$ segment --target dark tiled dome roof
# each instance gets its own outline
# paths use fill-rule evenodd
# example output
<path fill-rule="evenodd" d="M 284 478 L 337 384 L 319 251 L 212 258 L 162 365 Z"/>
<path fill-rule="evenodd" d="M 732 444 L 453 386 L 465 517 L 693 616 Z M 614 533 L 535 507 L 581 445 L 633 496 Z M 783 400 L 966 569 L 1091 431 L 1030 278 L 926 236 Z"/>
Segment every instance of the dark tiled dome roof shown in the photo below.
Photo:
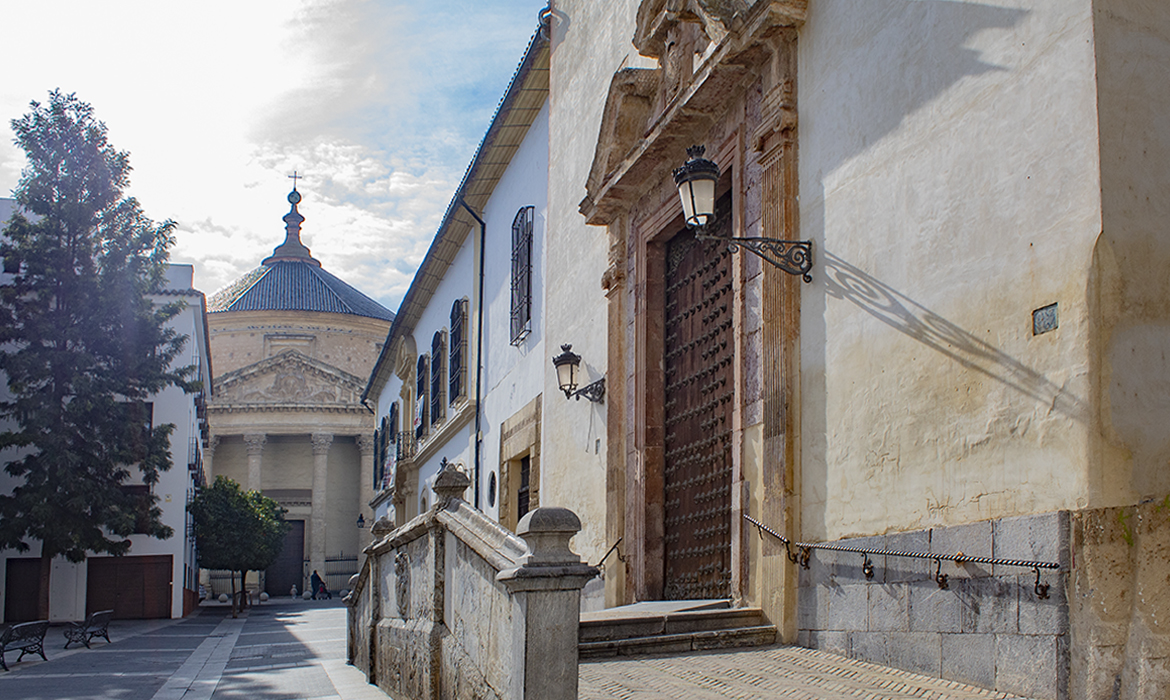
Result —
<path fill-rule="evenodd" d="M 292 208 L 283 219 L 286 224 L 286 239 L 261 266 L 208 298 L 208 312 L 259 311 L 307 311 L 355 315 L 393 321 L 394 313 L 335 276 L 323 270 L 308 248 L 300 242 L 300 225 L 304 220 L 297 210 L 297 205 L 302 199 L 295 189 L 287 196 Z"/>
<path fill-rule="evenodd" d="M 235 282 L 211 296 L 208 302 L 208 312 L 220 312 L 278 310 L 323 312 L 363 316 L 392 321 L 394 314 L 377 302 L 318 266 L 298 261 L 273 261 L 250 272 Z"/>

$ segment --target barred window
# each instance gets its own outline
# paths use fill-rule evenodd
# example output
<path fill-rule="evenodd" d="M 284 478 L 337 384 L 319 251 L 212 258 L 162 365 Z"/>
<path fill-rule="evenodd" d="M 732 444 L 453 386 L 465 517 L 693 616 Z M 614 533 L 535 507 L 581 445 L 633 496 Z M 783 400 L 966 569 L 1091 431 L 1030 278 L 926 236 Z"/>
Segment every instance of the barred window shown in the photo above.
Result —
<path fill-rule="evenodd" d="M 430 400 L 431 404 L 430 421 L 432 425 L 439 423 L 445 417 L 444 384 L 444 368 L 446 355 L 444 331 L 437 331 L 432 339 Z"/>
<path fill-rule="evenodd" d="M 373 487 L 376 492 L 379 489 L 385 474 L 386 456 L 390 438 L 388 417 L 383 417 L 379 429 L 376 429 L 374 435 L 374 462 Z"/>
<path fill-rule="evenodd" d="M 429 424 L 426 418 L 428 398 L 429 364 L 427 355 L 423 355 L 419 357 L 416 369 L 416 394 L 414 416 L 414 430 L 416 439 L 420 439 L 427 434 L 427 428 Z"/>
<path fill-rule="evenodd" d="M 512 228 L 512 250 L 511 305 L 511 343 L 515 345 L 523 341 L 531 330 L 532 292 L 532 253 L 534 206 L 528 206 L 520 209 L 516 215 Z"/>
<path fill-rule="evenodd" d="M 466 323 L 467 318 L 466 307 L 467 301 L 461 299 L 453 303 L 450 319 L 450 340 L 448 372 L 449 376 L 449 397 L 452 404 L 465 396 Z"/>

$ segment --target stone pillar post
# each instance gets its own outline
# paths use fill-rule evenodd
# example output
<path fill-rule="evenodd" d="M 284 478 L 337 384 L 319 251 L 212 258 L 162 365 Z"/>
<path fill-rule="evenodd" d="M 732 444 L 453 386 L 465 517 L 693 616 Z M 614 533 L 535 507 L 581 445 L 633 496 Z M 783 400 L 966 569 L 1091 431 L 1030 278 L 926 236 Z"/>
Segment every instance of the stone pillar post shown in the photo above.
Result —
<path fill-rule="evenodd" d="M 312 502 L 311 523 L 310 571 L 316 570 L 324 579 L 325 559 L 326 555 L 327 479 L 328 455 L 333 439 L 333 434 L 313 433 L 311 437 L 314 465 L 311 500 Z"/>
<path fill-rule="evenodd" d="M 569 541 L 581 528 L 580 520 L 572 511 L 563 508 L 543 507 L 527 513 L 517 526 L 517 534 L 527 542 L 529 551 L 517 568 L 501 571 L 497 577 L 515 597 L 524 600 L 513 609 L 525 610 L 523 648 L 513 651 L 523 655 L 523 659 L 514 659 L 514 668 L 523 670 L 522 677 L 515 680 L 517 693 L 511 696 L 532 700 L 576 700 L 578 684 L 578 632 L 581 588 L 598 573 L 597 569 L 581 562 L 580 557 L 569 549 Z"/>
<path fill-rule="evenodd" d="M 203 454 L 204 476 L 207 484 L 209 485 L 214 482 L 213 465 L 213 460 L 215 452 L 221 439 L 217 434 L 209 438 L 207 446 L 203 449 Z"/>
<path fill-rule="evenodd" d="M 244 439 L 248 457 L 248 476 L 246 490 L 262 491 L 262 454 L 266 439 L 266 434 L 245 434 Z"/>
<path fill-rule="evenodd" d="M 375 469 L 373 458 L 375 443 L 372 435 L 361 434 L 357 436 L 356 440 L 360 453 L 360 465 L 359 478 L 360 482 L 358 511 L 353 516 L 356 522 L 357 514 L 361 514 L 366 524 L 366 529 L 359 531 L 359 552 L 372 542 L 371 529 L 375 521 L 373 509 L 368 505 L 374 496 L 373 480 Z"/>

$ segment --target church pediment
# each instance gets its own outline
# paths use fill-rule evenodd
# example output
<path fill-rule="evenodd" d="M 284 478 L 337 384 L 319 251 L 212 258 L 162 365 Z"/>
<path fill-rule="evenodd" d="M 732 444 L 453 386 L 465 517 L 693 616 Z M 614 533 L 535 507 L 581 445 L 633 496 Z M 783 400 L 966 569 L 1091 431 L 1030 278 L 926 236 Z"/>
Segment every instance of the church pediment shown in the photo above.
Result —
<path fill-rule="evenodd" d="M 358 404 L 364 387 L 362 379 L 291 349 L 261 361 L 218 377 L 215 381 L 215 402 L 219 404 L 265 404 L 333 406 Z"/>
<path fill-rule="evenodd" d="M 780 52 L 784 30 L 791 32 L 804 22 L 808 0 L 643 0 L 638 11 L 634 43 L 641 55 L 658 60 L 658 68 L 625 68 L 618 71 L 611 81 L 586 188 L 587 195 L 578 208 L 591 224 L 607 224 L 643 192 L 646 183 L 668 173 L 669 164 L 679 165 L 685 158 L 685 148 L 731 105 L 752 74 L 778 72 L 774 57 Z M 782 89 L 766 96 L 766 108 L 776 112 L 776 120 L 784 119 L 784 129 L 795 125 L 795 113 Z"/>

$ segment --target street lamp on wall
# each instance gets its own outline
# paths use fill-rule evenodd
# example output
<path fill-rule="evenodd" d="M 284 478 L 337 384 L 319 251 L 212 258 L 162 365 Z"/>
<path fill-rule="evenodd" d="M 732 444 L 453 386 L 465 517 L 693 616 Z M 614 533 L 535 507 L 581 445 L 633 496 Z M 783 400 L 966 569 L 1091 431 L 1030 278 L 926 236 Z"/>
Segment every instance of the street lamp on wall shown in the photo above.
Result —
<path fill-rule="evenodd" d="M 708 228 L 715 218 L 716 187 L 720 174 L 717 164 L 703 157 L 706 149 L 700 144 L 687 148 L 688 161 L 673 171 L 674 178 L 682 204 L 686 225 L 693 229 L 698 239 L 727 241 L 730 253 L 743 248 L 789 274 L 801 275 L 805 282 L 812 282 L 811 272 L 813 261 L 811 241 L 789 241 L 760 237 L 738 237 L 709 235 Z"/>
<path fill-rule="evenodd" d="M 600 403 L 604 401 L 605 387 L 605 378 L 603 377 L 580 389 L 577 389 L 581 360 L 581 356 L 572 352 L 570 344 L 561 345 L 562 353 L 552 360 L 557 373 L 558 385 L 568 398 L 585 398 L 593 402 Z"/>
<path fill-rule="evenodd" d="M 356 526 L 360 529 L 364 529 L 366 524 L 363 513 L 362 515 L 360 512 L 356 522 Z"/>

